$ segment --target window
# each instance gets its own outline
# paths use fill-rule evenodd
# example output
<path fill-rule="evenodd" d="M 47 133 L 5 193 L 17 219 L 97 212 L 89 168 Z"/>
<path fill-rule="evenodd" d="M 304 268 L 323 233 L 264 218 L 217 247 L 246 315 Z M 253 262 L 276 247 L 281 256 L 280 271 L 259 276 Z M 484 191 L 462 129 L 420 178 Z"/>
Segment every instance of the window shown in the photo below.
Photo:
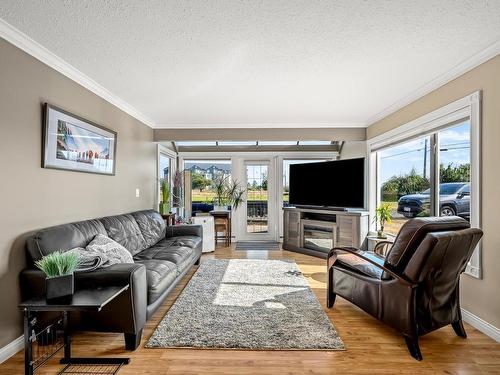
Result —
<path fill-rule="evenodd" d="M 172 174 L 172 169 L 173 161 L 172 157 L 161 152 L 160 151 L 158 161 L 159 169 L 158 173 L 159 179 L 159 201 L 165 206 L 165 210 L 169 210 L 169 206 L 171 203 L 171 194 L 168 202 L 164 202 L 163 191 L 161 185 L 166 182 L 167 186 L 171 188 L 172 182 L 171 178 Z M 160 211 L 163 211 L 163 207 L 160 207 Z"/>
<path fill-rule="evenodd" d="M 192 212 L 207 212 L 213 209 L 213 205 L 215 196 L 216 195 L 213 186 L 215 181 L 218 179 L 230 178 L 231 172 L 231 160 L 184 160 L 184 169 L 191 171 L 192 189 L 191 195 L 192 201 Z"/>
<path fill-rule="evenodd" d="M 421 138 L 389 147 L 378 152 L 379 177 L 378 182 L 379 199 L 377 204 L 389 204 L 391 211 L 391 223 L 387 223 L 384 229 L 389 234 L 397 234 L 402 225 L 412 217 L 421 216 L 429 216 L 430 212 L 430 136 Z"/>
<path fill-rule="evenodd" d="M 283 181 L 282 179 L 283 187 L 283 207 L 288 206 L 289 202 L 289 175 L 290 165 L 295 164 L 301 164 L 317 162 L 325 161 L 327 159 L 306 159 L 302 160 L 298 159 L 284 159 L 283 162 Z"/>
<path fill-rule="evenodd" d="M 457 215 L 470 220 L 470 153 L 471 147 L 470 132 L 470 122 L 466 120 L 456 125 L 451 125 L 424 137 L 387 147 L 377 152 L 378 168 L 378 185 L 379 195 L 378 204 L 390 204 L 392 222 L 384 228 L 387 233 L 396 235 L 401 227 L 409 218 L 427 216 L 453 216 Z M 436 194 L 434 195 L 431 188 L 431 173 L 438 177 L 434 179 L 440 183 L 435 188 Z M 431 145 L 435 145 L 436 153 L 431 156 L 430 151 Z"/>
<path fill-rule="evenodd" d="M 480 217 L 481 209 L 481 158 L 480 141 L 481 137 L 480 114 L 481 92 L 477 91 L 465 97 L 389 131 L 368 140 L 369 156 L 369 210 L 372 218 L 377 206 L 383 202 L 391 202 L 395 221 L 389 229 L 394 234 L 409 216 L 426 214 L 434 216 L 458 215 L 470 221 L 472 227 L 481 227 Z M 466 273 L 477 278 L 481 278 L 481 242 L 473 254 L 466 268 Z M 428 188 L 418 191 L 421 187 L 414 186 L 415 181 L 429 184 Z M 392 176 L 403 177 L 399 182 L 394 177 L 392 187 L 388 182 Z M 405 167 L 399 165 L 404 154 L 406 156 Z M 377 229 L 374 222 L 371 230 Z M 429 151 L 424 146 L 427 141 Z M 392 158 L 393 164 L 387 161 Z M 398 170 L 402 176 L 397 176 Z M 409 157 L 413 152 L 414 158 Z"/>
<path fill-rule="evenodd" d="M 439 132 L 437 135 L 439 143 L 439 180 L 440 184 L 439 195 L 439 216 L 450 216 L 457 215 L 470 220 L 470 175 L 471 167 L 470 122 L 467 121 Z"/>

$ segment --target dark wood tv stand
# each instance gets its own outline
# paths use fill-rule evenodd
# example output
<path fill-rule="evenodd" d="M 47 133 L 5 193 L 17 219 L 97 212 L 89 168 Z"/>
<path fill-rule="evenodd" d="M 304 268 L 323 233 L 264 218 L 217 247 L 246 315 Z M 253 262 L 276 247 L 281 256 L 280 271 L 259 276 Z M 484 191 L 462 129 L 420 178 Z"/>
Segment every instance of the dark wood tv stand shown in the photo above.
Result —
<path fill-rule="evenodd" d="M 298 252 L 323 258 L 326 258 L 329 250 L 333 247 L 338 246 L 346 246 L 360 248 L 364 248 L 369 228 L 369 215 L 367 211 L 353 211 L 307 208 L 285 207 L 283 212 L 284 216 L 284 230 L 283 249 Z"/>

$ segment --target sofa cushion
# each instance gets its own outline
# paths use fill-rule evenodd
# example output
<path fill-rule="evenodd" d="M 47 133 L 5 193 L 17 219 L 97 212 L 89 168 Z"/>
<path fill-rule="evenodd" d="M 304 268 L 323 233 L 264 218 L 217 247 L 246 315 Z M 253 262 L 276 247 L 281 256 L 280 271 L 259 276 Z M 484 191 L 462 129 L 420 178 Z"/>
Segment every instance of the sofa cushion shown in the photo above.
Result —
<path fill-rule="evenodd" d="M 195 248 L 202 244 L 202 238 L 197 236 L 178 236 L 176 237 L 172 237 L 167 240 L 172 240 L 172 245 L 177 246 L 184 246 L 189 247 L 194 249 Z"/>
<path fill-rule="evenodd" d="M 133 255 L 134 255 L 148 247 L 137 222 L 132 214 L 126 214 L 120 215 L 106 217 L 99 219 L 103 224 L 109 237 L 123 246 Z"/>
<path fill-rule="evenodd" d="M 165 237 L 166 229 L 166 225 L 165 221 L 159 213 L 153 210 L 145 210 L 143 211 L 133 212 L 131 215 L 134 217 L 140 229 L 146 243 L 146 247 L 150 247 L 158 242 Z"/>
<path fill-rule="evenodd" d="M 163 260 L 158 260 L 144 259 L 135 261 L 138 264 L 142 264 L 146 267 L 147 289 L 147 304 L 149 305 L 156 301 L 161 295 L 174 281 L 178 274 L 176 265 L 171 262 Z"/>
<path fill-rule="evenodd" d="M 88 220 L 74 223 L 60 225 L 39 230 L 29 237 L 26 244 L 28 252 L 33 261 L 39 260 L 44 256 L 56 251 L 65 251 L 79 247 L 86 247 L 88 243 L 92 241 L 97 234 L 107 235 L 105 228 L 99 220 Z"/>
<path fill-rule="evenodd" d="M 177 266 L 178 274 L 182 273 L 190 265 L 191 261 L 195 258 L 196 254 L 195 250 L 186 246 L 179 246 L 172 244 L 171 240 L 167 239 L 162 241 L 151 247 L 135 255 L 133 259 L 137 261 L 146 260 L 165 260 L 171 262 Z"/>

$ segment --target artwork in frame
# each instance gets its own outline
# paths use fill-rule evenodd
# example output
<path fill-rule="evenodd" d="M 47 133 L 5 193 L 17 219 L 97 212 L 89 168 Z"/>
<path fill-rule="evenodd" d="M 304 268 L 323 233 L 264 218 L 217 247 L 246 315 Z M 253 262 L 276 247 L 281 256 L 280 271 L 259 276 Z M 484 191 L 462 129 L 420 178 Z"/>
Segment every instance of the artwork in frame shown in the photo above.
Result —
<path fill-rule="evenodd" d="M 115 175 L 117 133 L 59 108 L 46 103 L 44 106 L 43 145 L 42 167 L 109 175 Z"/>

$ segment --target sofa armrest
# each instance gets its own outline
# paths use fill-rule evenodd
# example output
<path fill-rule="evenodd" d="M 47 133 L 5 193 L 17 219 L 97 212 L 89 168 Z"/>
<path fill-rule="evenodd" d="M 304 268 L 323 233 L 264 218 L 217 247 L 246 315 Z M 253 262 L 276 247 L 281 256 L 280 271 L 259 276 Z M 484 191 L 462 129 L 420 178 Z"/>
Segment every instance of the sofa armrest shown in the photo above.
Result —
<path fill-rule="evenodd" d="M 203 237 L 203 231 L 201 225 L 191 224 L 184 225 L 175 225 L 166 227 L 166 238 L 181 236 L 194 236 Z"/>
<path fill-rule="evenodd" d="M 98 328 L 99 330 L 108 323 L 112 331 L 131 333 L 140 331 L 145 324 L 146 320 L 147 296 L 147 288 L 146 269 L 144 265 L 138 264 L 115 264 L 115 265 L 90 272 L 82 273 L 75 273 L 75 289 L 92 289 L 100 287 L 130 285 L 129 289 L 125 291 L 108 305 L 108 307 L 97 314 L 93 322 L 88 321 L 90 328 Z M 20 280 L 22 299 L 41 297 L 45 296 L 45 274 L 41 271 L 34 268 L 23 270 L 20 275 Z M 113 317 L 111 321 L 109 319 Z"/>

